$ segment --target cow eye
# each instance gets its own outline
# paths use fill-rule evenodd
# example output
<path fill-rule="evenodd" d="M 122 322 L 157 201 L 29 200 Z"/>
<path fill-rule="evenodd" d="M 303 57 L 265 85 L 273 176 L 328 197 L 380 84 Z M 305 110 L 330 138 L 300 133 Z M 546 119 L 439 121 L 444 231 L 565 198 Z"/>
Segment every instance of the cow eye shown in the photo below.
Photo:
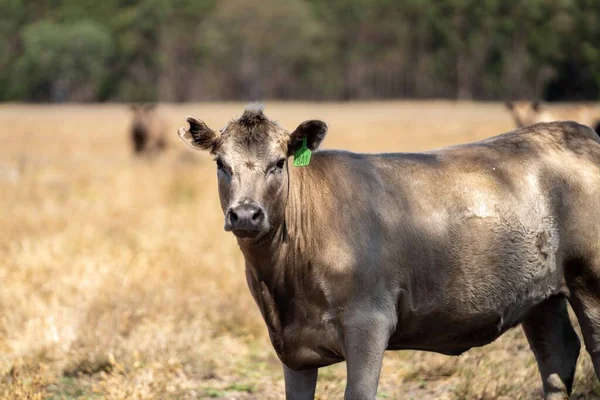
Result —
<path fill-rule="evenodd" d="M 222 161 L 220 161 L 222 160 L 217 158 L 216 161 L 217 167 L 219 170 L 223 170 L 224 166 Z"/>
<path fill-rule="evenodd" d="M 278 162 L 272 163 L 270 164 L 267 170 L 267 173 L 272 174 L 276 174 L 281 173 L 285 165 L 286 160 L 287 159 L 283 158 L 276 161 Z"/>
<path fill-rule="evenodd" d="M 284 167 L 285 163 L 286 160 L 282 158 L 283 159 L 278 160 L 274 165 L 273 164 L 270 170 L 270 173 L 277 173 L 281 172 Z"/>

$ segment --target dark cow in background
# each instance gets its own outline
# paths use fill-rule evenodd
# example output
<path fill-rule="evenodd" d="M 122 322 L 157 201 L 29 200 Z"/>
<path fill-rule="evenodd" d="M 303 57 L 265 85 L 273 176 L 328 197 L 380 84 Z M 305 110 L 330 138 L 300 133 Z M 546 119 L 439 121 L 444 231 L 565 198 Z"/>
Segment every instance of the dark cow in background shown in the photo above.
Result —
<path fill-rule="evenodd" d="M 571 391 L 580 344 L 569 318 L 566 304 L 571 303 L 582 328 L 585 343 L 598 374 L 600 367 L 600 139 L 591 129 L 573 122 L 540 123 L 477 142 L 421 153 L 362 154 L 331 150 L 315 151 L 307 166 L 293 166 L 291 156 L 318 148 L 327 133 L 326 123 L 315 120 L 303 122 L 291 133 L 266 117 L 261 107 L 247 107 L 242 116 L 217 132 L 198 119 L 188 117 L 189 129 L 181 128 L 178 135 L 193 149 L 209 151 L 216 158 L 219 195 L 225 218 L 225 230 L 234 232 L 245 259 L 247 283 L 266 323 L 272 343 L 283 365 L 287 399 L 313 399 L 319 367 L 346 360 L 347 368 L 346 399 L 375 399 L 384 350 L 416 349 L 454 355 L 491 342 L 510 329 L 521 323 L 537 360 L 546 399 L 566 399 Z"/>
<path fill-rule="evenodd" d="M 168 143 L 167 136 L 167 131 L 165 122 L 157 110 L 155 104 L 145 104 L 141 105 L 131 105 L 131 109 L 133 113 L 133 120 L 131 125 L 130 134 L 132 149 L 135 155 L 155 155 L 160 153 L 166 149 Z"/>

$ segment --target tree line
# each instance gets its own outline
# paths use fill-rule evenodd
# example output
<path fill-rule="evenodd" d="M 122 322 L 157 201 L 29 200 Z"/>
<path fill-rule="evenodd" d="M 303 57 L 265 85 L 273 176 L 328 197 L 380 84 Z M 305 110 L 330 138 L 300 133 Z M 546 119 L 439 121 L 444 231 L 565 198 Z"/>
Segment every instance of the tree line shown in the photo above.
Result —
<path fill-rule="evenodd" d="M 600 92 L 600 1 L 590 0 L 161 0 L 0 0 L 0 101 L 170 101 L 285 99 L 325 100 L 425 98 L 472 99 L 484 100 L 526 98 L 554 100 L 597 100 Z"/>

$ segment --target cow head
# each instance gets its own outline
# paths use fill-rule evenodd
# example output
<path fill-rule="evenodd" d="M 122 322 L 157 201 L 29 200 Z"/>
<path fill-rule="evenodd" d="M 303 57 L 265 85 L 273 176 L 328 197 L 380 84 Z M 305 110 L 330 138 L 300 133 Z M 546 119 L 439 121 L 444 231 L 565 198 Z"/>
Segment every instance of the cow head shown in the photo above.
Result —
<path fill-rule="evenodd" d="M 541 105 L 539 101 L 534 101 L 522 100 L 513 102 L 509 101 L 505 101 L 505 105 L 509 111 L 513 118 L 517 127 L 520 127 L 532 124 L 536 122 L 541 109 Z"/>
<path fill-rule="evenodd" d="M 156 105 L 148 103 L 146 104 L 131 104 L 130 108 L 133 114 L 133 124 L 145 125 L 147 121 L 149 115 L 150 115 L 155 111 Z"/>
<path fill-rule="evenodd" d="M 178 132 L 181 139 L 194 149 L 208 151 L 213 154 L 216 162 L 220 202 L 225 218 L 225 230 L 233 232 L 239 239 L 256 240 L 277 228 L 283 221 L 285 206 L 287 201 L 289 170 L 288 160 L 303 143 L 305 138 L 308 149 L 316 150 L 326 135 L 327 127 L 324 122 L 316 120 L 305 121 L 290 133 L 266 117 L 261 105 L 249 105 L 240 118 L 229 123 L 217 133 L 203 122 L 193 117 L 188 117 L 189 129 L 180 128 Z"/>

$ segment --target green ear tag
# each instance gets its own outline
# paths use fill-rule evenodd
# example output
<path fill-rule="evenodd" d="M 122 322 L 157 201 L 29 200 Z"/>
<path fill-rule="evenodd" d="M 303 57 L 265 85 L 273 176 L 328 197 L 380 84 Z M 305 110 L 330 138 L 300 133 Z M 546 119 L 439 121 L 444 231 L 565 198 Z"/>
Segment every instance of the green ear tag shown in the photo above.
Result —
<path fill-rule="evenodd" d="M 294 154 L 294 158 L 293 165 L 297 167 L 307 166 L 310 162 L 311 156 L 311 150 L 307 146 L 307 141 L 306 136 L 303 140 L 302 145 Z"/>

